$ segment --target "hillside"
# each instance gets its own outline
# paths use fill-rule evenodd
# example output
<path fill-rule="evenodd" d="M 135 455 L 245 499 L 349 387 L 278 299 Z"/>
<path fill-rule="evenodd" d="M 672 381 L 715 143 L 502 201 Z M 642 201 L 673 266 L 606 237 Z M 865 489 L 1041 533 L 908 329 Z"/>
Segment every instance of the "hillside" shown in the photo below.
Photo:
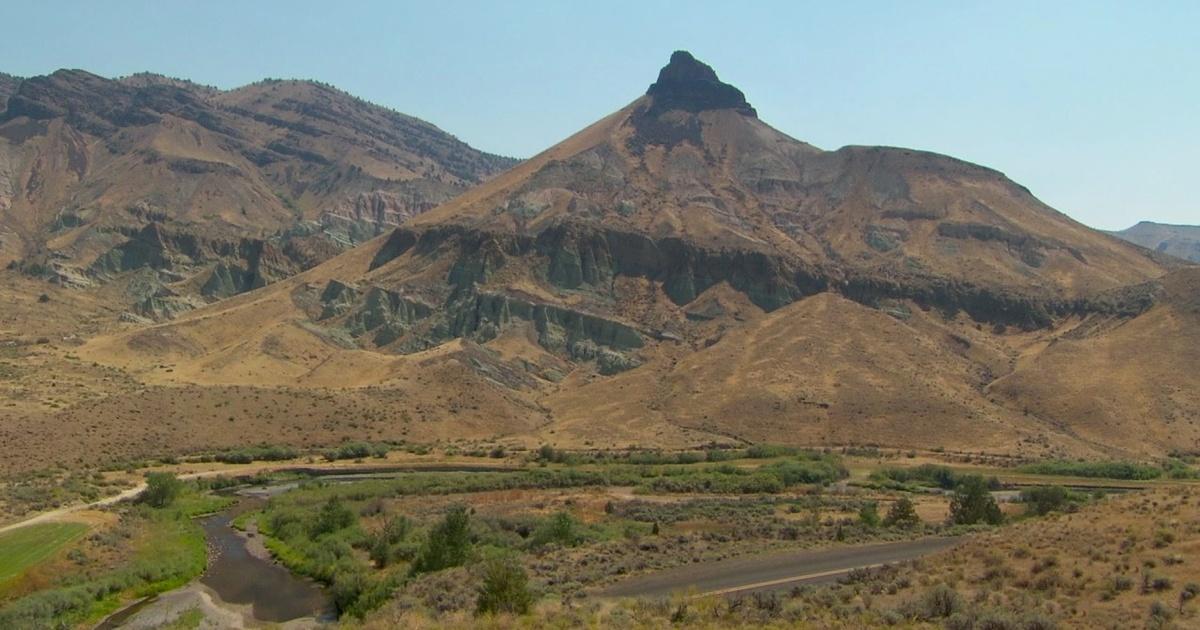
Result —
<path fill-rule="evenodd" d="M 884 147 L 847 147 L 829 152 L 788 137 L 761 121 L 744 95 L 686 52 L 678 52 L 644 96 L 552 148 L 393 230 L 293 277 L 182 316 L 171 323 L 97 336 L 72 352 L 83 361 L 109 365 L 154 391 L 178 388 L 217 400 L 250 384 L 266 395 L 291 386 L 333 397 L 395 391 L 425 418 L 420 424 L 370 424 L 373 436 L 396 439 L 422 436 L 499 434 L 564 446 L 690 446 L 710 442 L 786 442 L 798 444 L 871 444 L 1036 456 L 1139 456 L 1200 448 L 1191 420 L 1197 371 L 1191 302 L 1194 268 L 1078 224 L 994 170 L 931 153 Z M 123 397 L 89 400 L 87 418 L 122 417 Z M 188 430 L 225 436 L 231 427 L 203 414 Z M 353 418 L 318 414 L 291 426 L 326 428 Z M 77 426 L 84 418 L 74 411 L 53 411 L 54 422 Z M 308 438 L 276 432 L 288 442 Z M 1160 414 L 1143 413 L 1149 401 Z"/>
<path fill-rule="evenodd" d="M 147 73 L 111 80 L 78 70 L 64 70 L 6 85 L 15 87 L 0 116 L 0 265 L 61 284 L 85 288 L 120 281 L 136 315 L 161 318 L 289 276 L 436 205 L 511 166 L 516 161 L 482 153 L 428 123 L 373 105 L 330 87 L 309 81 L 267 81 L 227 91 Z"/>
<path fill-rule="evenodd" d="M 1115 236 L 1159 252 L 1194 262 L 1200 263 L 1200 226 L 1180 225 L 1172 225 L 1144 221 L 1124 230 L 1113 232 Z"/>
<path fill-rule="evenodd" d="M 6 106 L 8 98 L 16 91 L 22 79 L 11 75 L 0 72 L 0 110 L 3 110 Z"/>

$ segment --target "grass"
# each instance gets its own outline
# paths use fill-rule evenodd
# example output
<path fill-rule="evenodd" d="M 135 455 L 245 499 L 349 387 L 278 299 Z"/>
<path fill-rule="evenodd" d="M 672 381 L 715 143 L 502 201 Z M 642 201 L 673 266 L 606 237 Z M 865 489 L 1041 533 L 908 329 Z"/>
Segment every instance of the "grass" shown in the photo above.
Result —
<path fill-rule="evenodd" d="M 195 513 L 206 513 L 223 504 L 225 500 L 187 492 L 169 508 L 153 509 L 141 504 L 128 508 L 117 531 L 98 534 L 98 545 L 106 545 L 122 559 L 117 564 L 61 575 L 54 586 L 8 603 L 0 610 L 0 628 L 39 628 L 72 627 L 95 621 L 116 610 L 126 601 L 164 592 L 183 586 L 201 573 L 206 565 L 206 550 L 203 530 L 189 517 Z"/>
<path fill-rule="evenodd" d="M 0 535 L 0 584 L 16 577 L 29 568 L 38 564 L 51 557 L 63 547 L 79 538 L 88 531 L 88 526 L 80 523 L 61 522 L 37 524 L 17 529 Z"/>

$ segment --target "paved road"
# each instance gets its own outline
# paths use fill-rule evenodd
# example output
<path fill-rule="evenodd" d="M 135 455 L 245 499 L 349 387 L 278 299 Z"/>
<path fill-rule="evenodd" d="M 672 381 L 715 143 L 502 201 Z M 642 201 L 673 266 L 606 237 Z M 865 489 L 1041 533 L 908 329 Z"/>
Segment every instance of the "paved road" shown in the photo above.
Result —
<path fill-rule="evenodd" d="M 629 579 L 595 593 L 602 597 L 666 596 L 678 592 L 694 592 L 699 595 L 742 593 L 763 590 L 786 589 L 802 584 L 815 584 L 831 582 L 857 568 L 872 567 L 913 559 L 952 547 L 959 542 L 960 538 L 943 537 L 918 540 L 819 550 L 776 553 L 689 565 Z"/>

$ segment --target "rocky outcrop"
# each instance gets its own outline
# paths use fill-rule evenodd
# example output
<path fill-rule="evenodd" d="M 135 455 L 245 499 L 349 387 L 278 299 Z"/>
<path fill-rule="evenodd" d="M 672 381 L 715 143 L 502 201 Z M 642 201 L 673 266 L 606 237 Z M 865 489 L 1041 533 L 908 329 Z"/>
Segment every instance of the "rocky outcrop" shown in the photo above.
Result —
<path fill-rule="evenodd" d="M 397 291 L 376 287 L 363 289 L 334 280 L 326 284 L 319 297 L 320 314 L 317 320 L 327 326 L 335 326 L 357 339 L 365 339 L 375 346 L 388 346 L 401 353 L 419 351 L 450 339 L 463 338 L 482 343 L 495 339 L 503 331 L 514 326 L 531 325 L 540 346 L 561 356 L 579 361 L 595 361 L 601 373 L 613 373 L 639 365 L 640 361 L 629 353 L 645 345 L 642 334 L 627 324 L 562 306 L 540 303 L 498 292 L 467 290 L 449 296 L 445 302 L 436 307 Z"/>
<path fill-rule="evenodd" d="M 694 113 L 714 109 L 731 109 L 748 116 L 756 117 L 756 112 L 745 99 L 744 95 L 738 88 L 720 81 L 711 67 L 697 60 L 687 51 L 676 51 L 672 55 L 668 64 L 661 69 L 657 81 L 649 87 L 646 94 L 654 99 L 648 114 L 654 115 L 674 109 L 682 110 Z"/>
<path fill-rule="evenodd" d="M 725 283 L 768 312 L 808 296 L 829 290 L 877 308 L 883 300 L 908 300 L 952 314 L 962 312 L 979 322 L 1030 329 L 1049 326 L 1056 318 L 1071 314 L 1098 313 L 1131 316 L 1142 312 L 1155 302 L 1153 291 L 1133 290 L 1069 299 L 1048 293 L 1036 294 L 912 272 L 868 273 L 845 268 L 819 268 L 773 253 L 748 250 L 709 250 L 677 237 L 659 238 L 569 222 L 550 227 L 534 236 L 484 232 L 458 225 L 444 225 L 419 232 L 403 228 L 396 229 L 379 250 L 370 267 L 375 270 L 411 250 L 421 255 L 455 256 L 447 281 L 459 291 L 486 284 L 495 272 L 511 264 L 533 267 L 549 284 L 560 289 L 591 291 L 612 299 L 611 284 L 617 276 L 641 277 L 657 282 L 675 304 L 687 305 L 712 286 Z"/>
<path fill-rule="evenodd" d="M 589 288 L 606 291 L 614 278 L 620 275 L 640 277 L 660 282 L 668 296 L 677 304 L 687 304 L 710 287 L 725 281 L 744 293 L 758 306 L 771 310 L 826 289 L 828 282 L 821 272 L 802 263 L 755 251 L 706 249 L 676 237 L 655 239 L 647 235 L 573 223 L 563 223 L 544 230 L 535 236 L 489 233 L 454 225 L 446 225 L 419 232 L 398 228 L 386 241 L 372 261 L 370 268 L 375 269 L 413 249 L 421 254 L 451 246 L 458 253 L 448 281 L 459 288 L 474 283 L 486 283 L 492 271 L 506 265 L 508 258 L 535 257 L 540 261 L 537 265 L 551 285 L 564 289 Z"/>

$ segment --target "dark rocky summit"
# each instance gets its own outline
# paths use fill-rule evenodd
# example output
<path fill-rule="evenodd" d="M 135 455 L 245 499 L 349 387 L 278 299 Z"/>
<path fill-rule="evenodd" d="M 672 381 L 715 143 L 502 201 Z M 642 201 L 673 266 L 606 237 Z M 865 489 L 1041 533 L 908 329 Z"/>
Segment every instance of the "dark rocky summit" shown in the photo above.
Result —
<path fill-rule="evenodd" d="M 702 111 L 721 109 L 732 109 L 749 116 L 756 117 L 756 111 L 745 99 L 744 95 L 738 88 L 720 81 L 712 68 L 696 59 L 687 51 L 676 51 L 672 55 L 667 66 L 662 68 L 656 82 L 649 87 L 647 94 L 655 99 L 650 113 L 655 114 L 675 109 L 696 113 Z"/>

